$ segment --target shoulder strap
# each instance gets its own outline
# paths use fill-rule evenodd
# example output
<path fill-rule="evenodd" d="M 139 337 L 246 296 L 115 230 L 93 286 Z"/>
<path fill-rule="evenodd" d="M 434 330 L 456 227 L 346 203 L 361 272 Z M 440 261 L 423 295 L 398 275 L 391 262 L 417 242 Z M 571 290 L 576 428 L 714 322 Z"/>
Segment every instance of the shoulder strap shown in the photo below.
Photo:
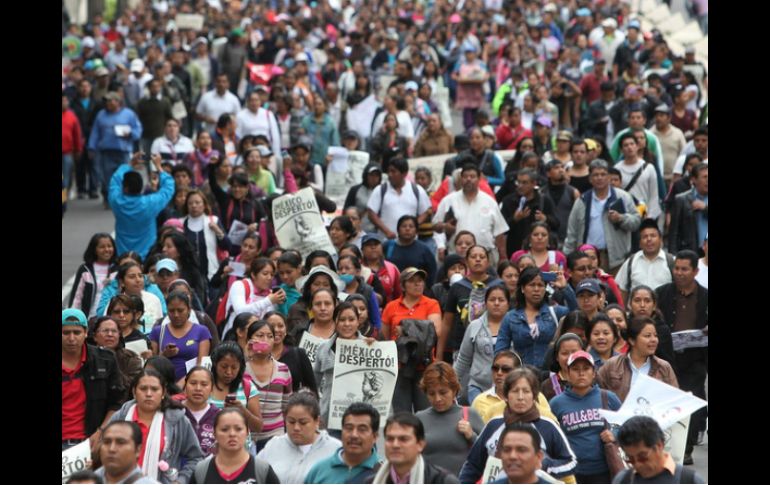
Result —
<path fill-rule="evenodd" d="M 463 420 L 468 421 L 469 415 L 469 410 L 468 406 L 462 406 L 462 410 Z"/>
<path fill-rule="evenodd" d="M 632 263 L 636 253 L 632 253 L 628 260 L 627 271 L 626 291 L 630 292 L 630 291 L 632 287 L 631 281 L 632 271 Z"/>
<path fill-rule="evenodd" d="M 389 240 L 389 245 L 386 252 L 386 260 L 390 260 L 391 257 L 394 250 L 395 245 L 395 241 L 393 240 Z"/>
<path fill-rule="evenodd" d="M 158 343 L 159 352 L 162 353 L 163 349 L 162 344 L 163 338 L 165 334 L 166 329 L 168 325 L 169 324 L 165 323 L 161 325 L 161 328 Z"/>
<path fill-rule="evenodd" d="M 380 187 L 380 206 L 377 213 L 378 217 L 381 217 L 382 210 L 385 196 L 387 187 L 387 182 L 382 182 L 379 187 Z"/>
<path fill-rule="evenodd" d="M 548 304 L 548 308 L 551 315 L 554 321 L 555 327 L 554 337 L 552 338 L 552 342 L 556 341 L 560 332 L 560 328 L 559 321 L 552 306 Z"/>
<path fill-rule="evenodd" d="M 210 455 L 204 459 L 195 467 L 194 474 L 195 479 L 196 483 L 205 483 L 205 476 L 210 464 L 212 459 L 213 459 L 214 455 Z"/>
<path fill-rule="evenodd" d="M 674 263 L 675 265 L 675 260 L 674 256 L 670 253 L 666 251 L 666 258 L 667 264 L 670 270 L 673 274 Z"/>
<path fill-rule="evenodd" d="M 249 283 L 249 279 L 250 278 L 246 277 L 241 280 L 242 282 L 243 280 L 245 295 L 245 299 L 246 303 L 249 303 L 250 299 L 251 299 L 252 291 L 251 287 Z"/>
<path fill-rule="evenodd" d="M 635 184 L 639 178 L 646 167 L 646 163 L 645 161 L 640 169 L 638 169 L 629 183 L 624 189 L 628 193 Z"/>
<path fill-rule="evenodd" d="M 633 483 L 632 479 L 633 475 L 633 470 L 631 469 L 626 469 L 620 472 L 622 475 L 618 483 L 629 484 Z"/>
<path fill-rule="evenodd" d="M 417 218 L 420 214 L 420 210 L 419 212 L 420 205 L 419 190 L 416 183 L 414 182 L 410 182 L 412 187 L 413 191 L 416 201 L 416 216 Z"/>
<path fill-rule="evenodd" d="M 251 379 L 249 375 L 245 374 L 242 378 L 242 383 L 244 390 L 244 392 L 247 402 L 250 396 L 251 384 Z"/>
<path fill-rule="evenodd" d="M 127 484 L 133 484 L 143 476 L 143 474 L 141 471 L 137 471 L 122 481 L 122 483 Z"/>

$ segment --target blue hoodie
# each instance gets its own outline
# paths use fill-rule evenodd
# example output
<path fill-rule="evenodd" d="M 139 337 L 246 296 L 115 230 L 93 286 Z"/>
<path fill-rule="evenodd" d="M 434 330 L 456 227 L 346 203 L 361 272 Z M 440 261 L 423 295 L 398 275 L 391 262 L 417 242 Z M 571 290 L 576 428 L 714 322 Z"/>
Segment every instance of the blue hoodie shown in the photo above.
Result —
<path fill-rule="evenodd" d="M 571 446 L 577 453 L 578 465 L 574 473 L 584 475 L 604 474 L 609 471 L 605 458 L 603 444 L 600 437 L 605 425 L 604 420 L 598 412 L 602 407 L 601 391 L 597 384 L 594 384 L 592 389 L 584 396 L 580 397 L 570 387 L 561 394 L 553 398 L 550 402 L 551 409 L 568 438 Z M 619 410 L 621 402 L 617 395 L 610 391 L 606 391 L 608 395 L 608 405 L 610 410 Z"/>

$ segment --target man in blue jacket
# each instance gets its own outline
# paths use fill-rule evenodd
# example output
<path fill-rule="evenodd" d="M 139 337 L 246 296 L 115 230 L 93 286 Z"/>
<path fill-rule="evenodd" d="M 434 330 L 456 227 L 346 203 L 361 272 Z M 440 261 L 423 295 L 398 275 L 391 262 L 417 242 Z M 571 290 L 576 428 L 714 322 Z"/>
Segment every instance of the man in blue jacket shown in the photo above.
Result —
<path fill-rule="evenodd" d="M 115 227 L 117 249 L 118 255 L 131 250 L 138 252 L 144 260 L 155 241 L 157 232 L 156 219 L 158 215 L 173 197 L 175 187 L 175 183 L 172 177 L 161 169 L 161 155 L 152 155 L 152 162 L 160 176 L 159 188 L 157 192 L 146 195 L 142 195 L 143 184 L 141 176 L 136 170 L 144 164 L 140 153 L 136 153 L 132 159 L 130 165 L 126 164 L 119 167 L 112 176 L 109 187 L 109 202 L 113 210 L 116 222 Z"/>
<path fill-rule="evenodd" d="M 95 161 L 94 166 L 97 177 L 101 179 L 102 186 L 101 191 L 104 198 L 105 209 L 109 208 L 107 201 L 107 193 L 110 180 L 113 174 L 120 165 L 128 163 L 132 153 L 134 143 L 140 139 L 142 134 L 142 126 L 136 114 L 129 108 L 121 107 L 121 96 L 115 92 L 108 92 L 104 97 L 105 108 L 98 113 L 92 127 L 88 144 L 88 148 L 91 158 Z"/>

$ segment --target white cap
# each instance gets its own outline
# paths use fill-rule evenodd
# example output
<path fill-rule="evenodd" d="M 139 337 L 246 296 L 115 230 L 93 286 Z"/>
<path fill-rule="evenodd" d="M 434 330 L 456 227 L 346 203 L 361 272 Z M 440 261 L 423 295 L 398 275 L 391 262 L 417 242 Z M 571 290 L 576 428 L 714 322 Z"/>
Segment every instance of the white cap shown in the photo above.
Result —
<path fill-rule="evenodd" d="M 84 37 L 81 43 L 82 47 L 85 48 L 90 48 L 92 49 L 96 47 L 96 43 L 93 37 L 87 36 L 88 37 Z"/>
<path fill-rule="evenodd" d="M 616 29 L 617 28 L 617 24 L 616 20 L 611 18 L 608 18 L 603 20 L 601 24 L 602 26 L 603 27 Z"/>
<path fill-rule="evenodd" d="M 299 52 L 301 53 L 296 54 L 294 58 L 295 62 L 308 62 L 309 60 L 308 55 L 304 52 Z"/>
<path fill-rule="evenodd" d="M 145 62 L 141 59 L 137 58 L 137 59 L 132 60 L 130 64 L 130 71 L 133 72 L 140 72 L 144 71 L 145 67 Z"/>

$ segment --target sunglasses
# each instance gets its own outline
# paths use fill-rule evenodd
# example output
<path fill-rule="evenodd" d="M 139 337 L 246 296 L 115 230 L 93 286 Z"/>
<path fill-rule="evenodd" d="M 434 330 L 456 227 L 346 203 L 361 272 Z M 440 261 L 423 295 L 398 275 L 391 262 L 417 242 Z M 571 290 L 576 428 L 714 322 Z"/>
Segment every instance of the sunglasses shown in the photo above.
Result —
<path fill-rule="evenodd" d="M 505 366 L 493 365 L 492 368 L 493 372 L 499 372 L 501 371 L 505 373 L 508 373 L 514 370 L 514 367 L 509 366 Z"/>

